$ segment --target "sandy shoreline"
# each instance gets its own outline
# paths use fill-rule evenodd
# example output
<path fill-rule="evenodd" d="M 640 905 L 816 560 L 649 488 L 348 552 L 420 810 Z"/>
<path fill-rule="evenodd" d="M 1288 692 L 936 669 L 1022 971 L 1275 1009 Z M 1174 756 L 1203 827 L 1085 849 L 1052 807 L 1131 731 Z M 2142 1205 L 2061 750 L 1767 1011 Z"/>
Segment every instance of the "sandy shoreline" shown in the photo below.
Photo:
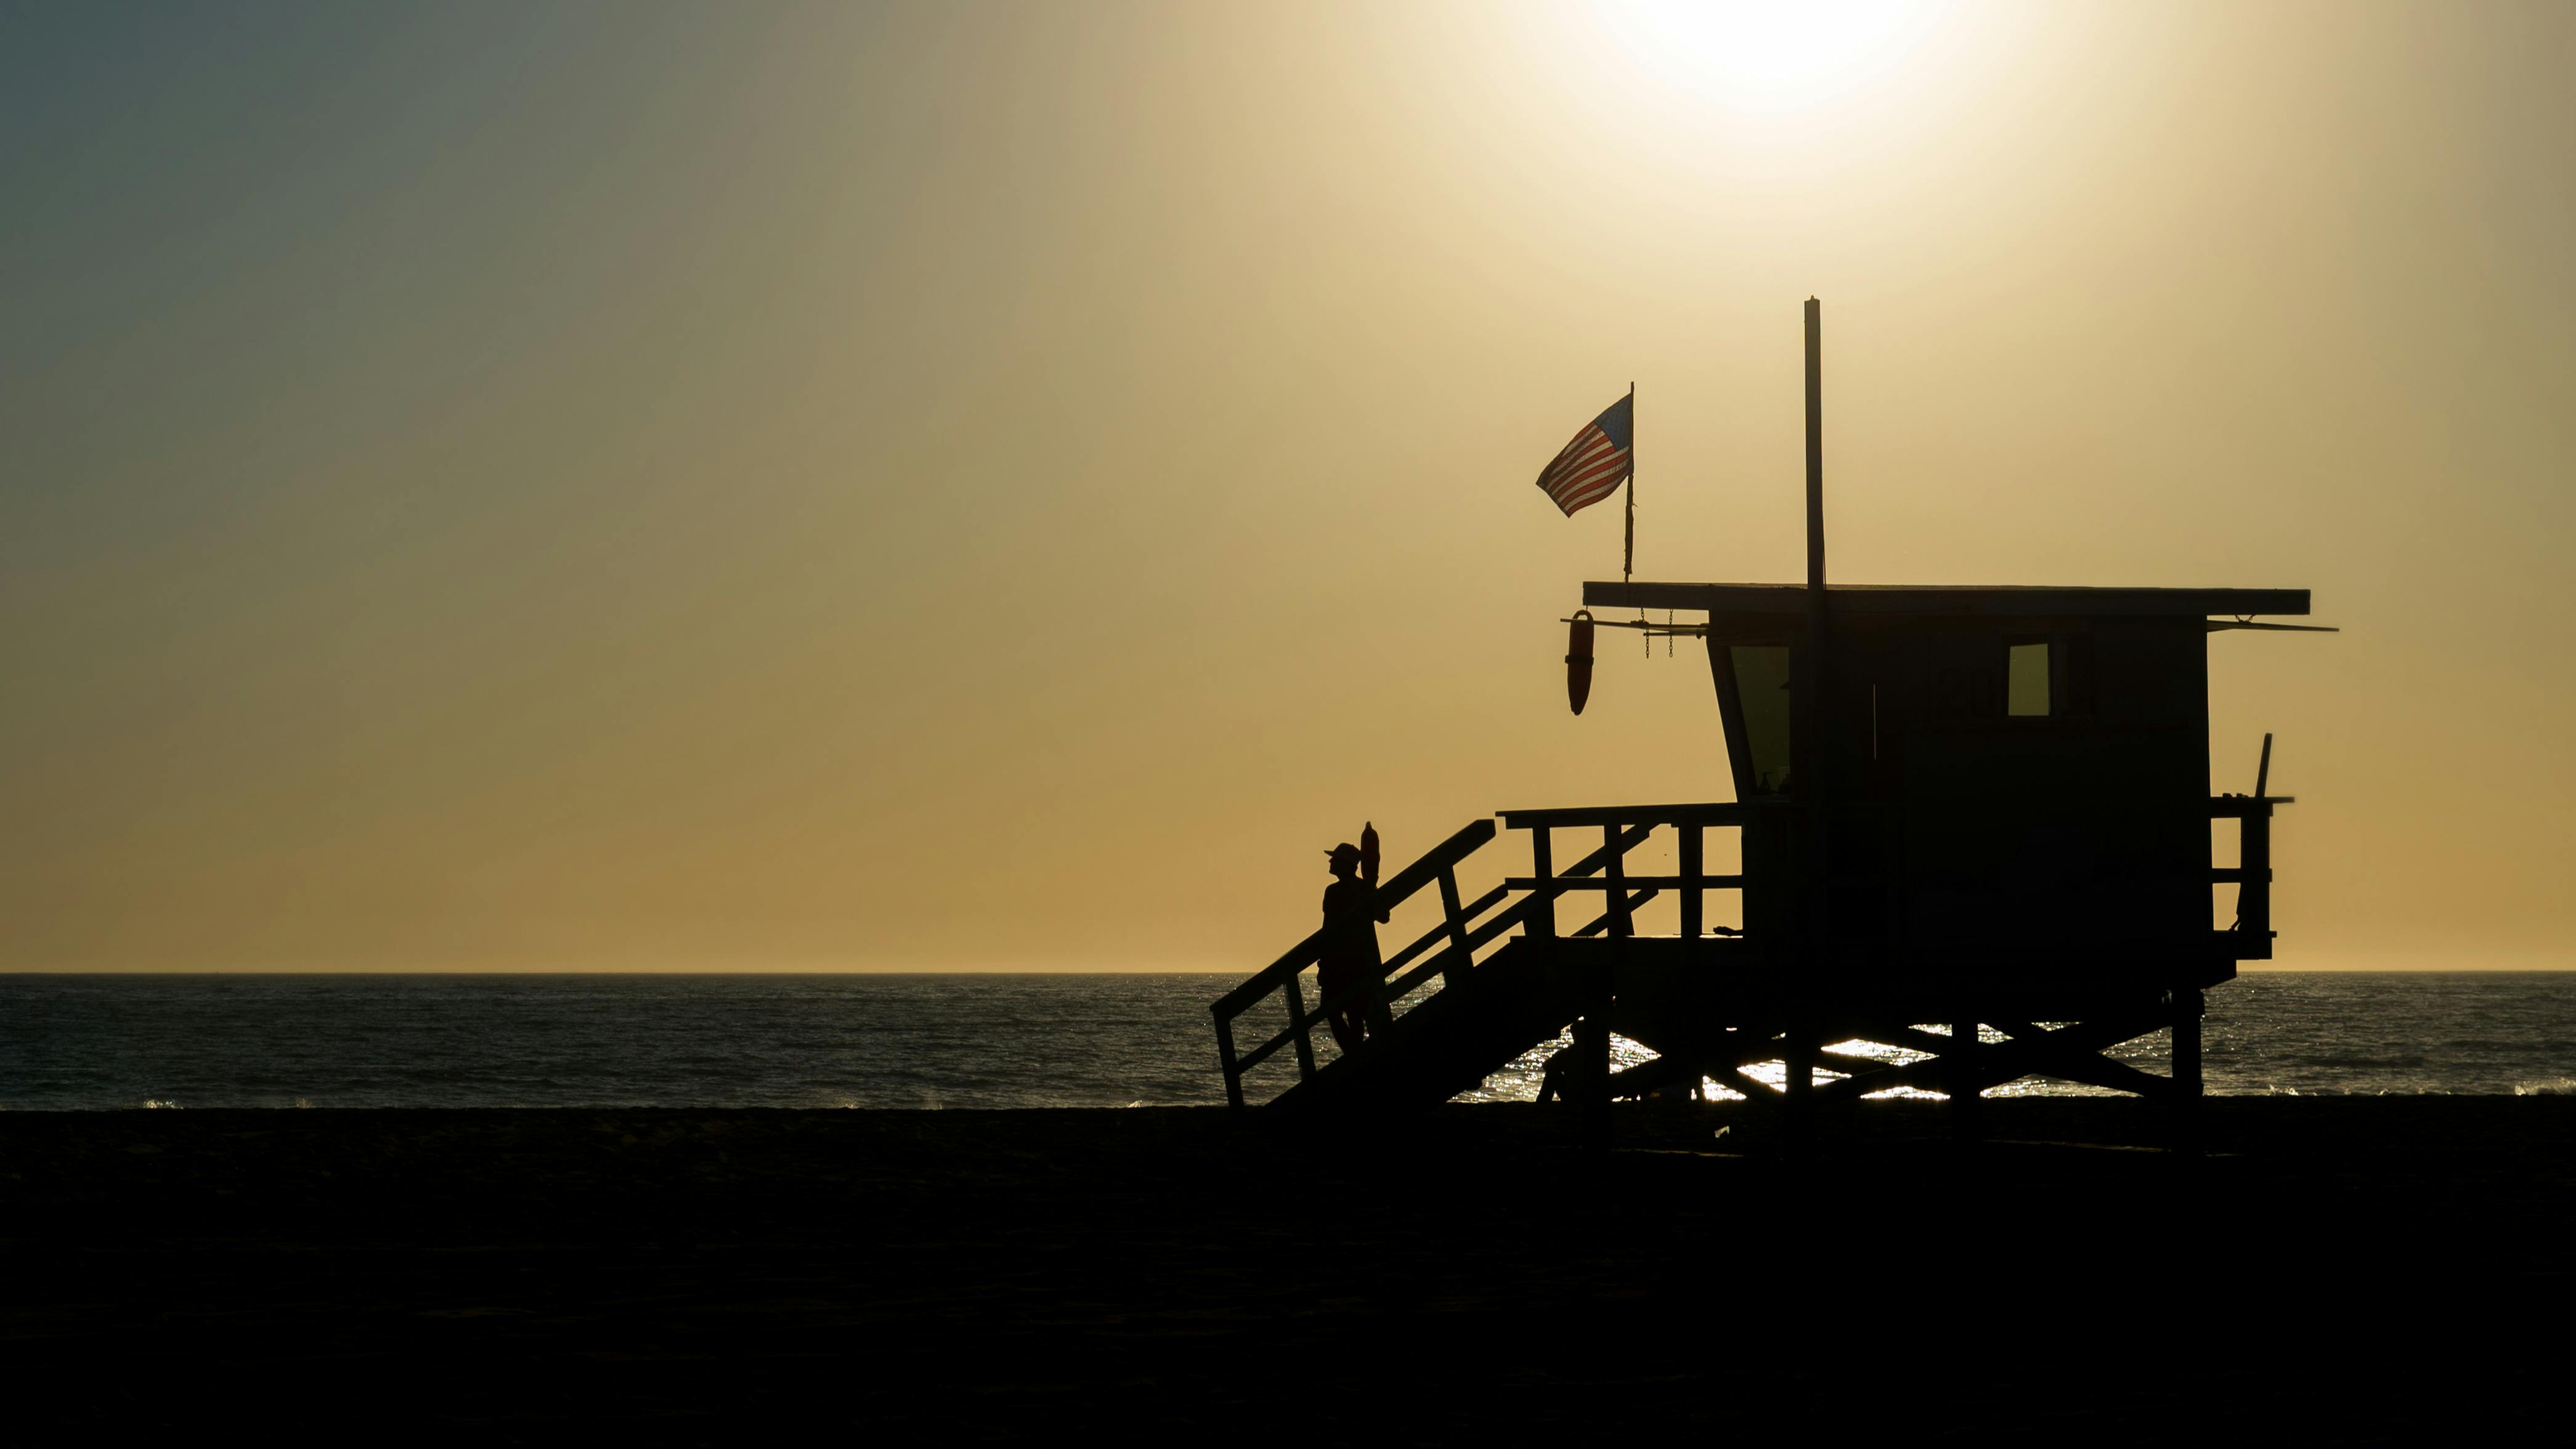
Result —
<path fill-rule="evenodd" d="M 2147 1441 L 2220 1424 L 2396 1439 L 2541 1413 L 2565 1350 L 2558 1308 L 2576 1272 L 2566 1221 L 2576 1181 L 2576 1098 L 2212 1099 L 2201 1158 L 2161 1152 L 2163 1121 L 2141 1102 L 2033 1098 L 1989 1103 L 1991 1145 L 1961 1151 L 1934 1109 L 1878 1103 L 1826 1124 L 1827 1146 L 1805 1162 L 1776 1156 L 1769 1121 L 1720 1107 L 1626 1113 L 1614 1151 L 1582 1151 L 1564 1113 L 1467 1106 L 1327 1137 L 1285 1134 L 1208 1109 L 976 1112 L 598 1110 L 0 1113 L 0 1208 L 14 1281 L 0 1316 L 10 1359 L 39 1378 L 120 1367 L 103 1389 L 33 1399 L 47 1424 L 330 1421 L 393 1394 L 420 1431 L 548 1438 L 573 1430 L 715 1441 L 751 1422 L 820 1419 L 881 1432 L 1007 1439 L 1085 1421 L 1144 1432 L 1329 1433 L 1371 1422 L 1437 1441 L 1679 1420 L 1713 1429 L 1816 1419 L 1908 1432 Z"/>

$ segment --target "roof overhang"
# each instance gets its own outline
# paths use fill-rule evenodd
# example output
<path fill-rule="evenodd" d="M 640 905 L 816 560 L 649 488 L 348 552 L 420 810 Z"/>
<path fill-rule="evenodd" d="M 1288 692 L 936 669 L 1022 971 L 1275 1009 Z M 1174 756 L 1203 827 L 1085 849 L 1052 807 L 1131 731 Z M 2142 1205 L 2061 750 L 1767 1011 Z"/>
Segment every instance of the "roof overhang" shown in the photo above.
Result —
<path fill-rule="evenodd" d="M 2260 615 L 2308 615 L 2311 595 L 2305 589 L 2213 589 L 2025 586 L 1877 585 L 1841 584 L 1828 586 L 1828 601 L 1834 614 L 2019 618 L 2046 617 L 2099 617 L 2248 618 Z M 1692 610 L 1718 615 L 1801 614 L 1808 604 L 1804 585 L 1586 581 L 1582 600 L 1587 607 Z"/>

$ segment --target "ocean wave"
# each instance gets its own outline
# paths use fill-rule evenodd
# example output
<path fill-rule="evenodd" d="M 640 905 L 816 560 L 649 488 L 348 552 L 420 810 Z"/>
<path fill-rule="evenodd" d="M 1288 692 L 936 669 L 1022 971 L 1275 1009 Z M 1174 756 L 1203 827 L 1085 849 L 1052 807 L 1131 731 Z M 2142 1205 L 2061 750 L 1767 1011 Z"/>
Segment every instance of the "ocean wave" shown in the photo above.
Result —
<path fill-rule="evenodd" d="M 2558 1077 L 2547 1079 L 2518 1082 L 2512 1088 L 2514 1096 L 2551 1096 L 2576 1095 L 2576 1079 Z"/>

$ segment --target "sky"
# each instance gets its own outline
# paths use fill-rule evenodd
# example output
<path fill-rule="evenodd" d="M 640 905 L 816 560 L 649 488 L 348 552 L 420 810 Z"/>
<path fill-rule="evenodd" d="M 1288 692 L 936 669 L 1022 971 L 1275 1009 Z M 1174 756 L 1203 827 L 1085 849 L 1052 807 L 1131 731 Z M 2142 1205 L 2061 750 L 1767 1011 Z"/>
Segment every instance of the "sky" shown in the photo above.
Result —
<path fill-rule="evenodd" d="M 1839 582 L 2299 587 L 2338 634 L 2212 636 L 2213 789 L 2249 790 L 2262 732 L 2275 732 L 2278 967 L 2576 967 L 2576 679 L 2576 6 L 2213 2 L 1693 9 L 1669 4 L 1098 4 L 0 6 L 0 969 L 1258 969 L 1313 927 L 1324 848 L 1375 821 L 1396 861 L 1496 809 L 1730 797 L 1704 660 L 1607 647 L 1585 715 L 1564 708 L 1561 617 L 1620 562 L 1615 508 L 1561 518 L 1529 482 L 1579 424 L 1636 383 L 1639 577 L 1794 582 L 1803 569 L 1800 302 L 1823 299 L 1828 537 Z"/>

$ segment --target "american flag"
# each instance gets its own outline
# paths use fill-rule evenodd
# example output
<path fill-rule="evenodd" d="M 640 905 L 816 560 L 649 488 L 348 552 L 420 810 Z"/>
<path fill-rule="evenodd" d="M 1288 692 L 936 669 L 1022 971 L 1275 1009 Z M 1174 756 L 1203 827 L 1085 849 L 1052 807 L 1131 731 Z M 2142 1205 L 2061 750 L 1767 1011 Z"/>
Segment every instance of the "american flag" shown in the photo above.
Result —
<path fill-rule="evenodd" d="M 1567 516 L 1614 493 L 1632 467 L 1633 393 L 1620 399 L 1575 435 L 1536 480 L 1538 486 Z"/>

